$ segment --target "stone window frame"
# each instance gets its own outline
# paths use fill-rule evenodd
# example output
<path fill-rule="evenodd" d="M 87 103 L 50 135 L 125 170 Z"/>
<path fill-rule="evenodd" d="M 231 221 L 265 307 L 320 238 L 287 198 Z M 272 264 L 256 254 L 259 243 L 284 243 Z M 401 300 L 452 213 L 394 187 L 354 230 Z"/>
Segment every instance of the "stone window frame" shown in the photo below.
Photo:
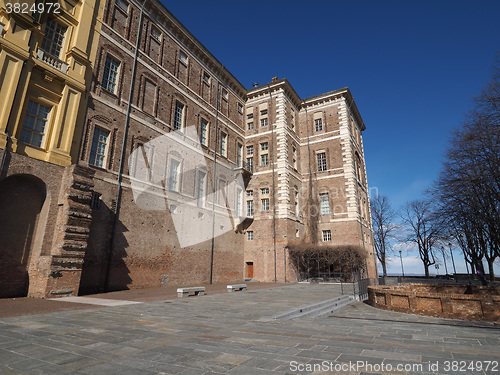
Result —
<path fill-rule="evenodd" d="M 203 71 L 202 74 L 202 83 L 203 83 L 210 86 L 211 82 L 211 77 L 209 73 L 205 71 Z"/>
<path fill-rule="evenodd" d="M 317 150 L 315 154 L 316 154 L 316 160 L 317 168 L 317 172 L 325 172 L 328 170 L 327 155 L 326 150 Z M 320 159 L 320 155 L 324 155 L 324 159 L 322 156 L 320 161 Z"/>
<path fill-rule="evenodd" d="M 293 187 L 294 195 L 294 213 L 296 220 L 298 220 L 300 215 L 299 204 L 299 198 L 300 200 L 299 194 L 299 190 L 297 186 L 296 185 Z"/>
<path fill-rule="evenodd" d="M 331 242 L 332 240 L 332 234 L 330 229 L 326 230 L 322 230 L 322 241 L 325 242 Z"/>
<path fill-rule="evenodd" d="M 270 210 L 270 198 L 268 197 L 264 197 L 266 198 L 261 198 L 261 211 L 264 212 L 269 212 Z"/>
<path fill-rule="evenodd" d="M 187 107 L 186 103 L 182 100 L 176 97 L 173 101 L 172 122 L 172 130 L 175 131 L 184 131 L 185 127 L 185 121 L 187 113 Z M 182 105 L 183 107 L 181 111 L 180 125 L 181 126 L 177 127 L 178 122 L 179 122 L 177 118 L 177 111 L 178 105 Z"/>
<path fill-rule="evenodd" d="M 173 192 L 182 193 L 182 173 L 183 159 L 176 155 L 169 155 L 168 160 L 168 172 L 166 176 L 167 179 L 166 184 L 168 191 Z M 173 163 L 178 163 L 178 168 L 175 174 L 175 179 L 176 185 L 173 187 L 172 182 L 173 173 L 172 168 Z"/>
<path fill-rule="evenodd" d="M 324 131 L 323 130 L 323 122 L 322 118 L 316 118 L 318 119 L 314 119 L 314 129 L 316 133 Z"/>
<path fill-rule="evenodd" d="M 196 170 L 196 201 L 197 207 L 202 208 L 206 205 L 207 200 L 207 196 L 206 192 L 208 191 L 208 172 L 205 168 L 201 168 Z M 202 173 L 204 175 L 203 184 L 203 195 L 200 195 L 200 188 L 201 184 L 200 183 L 201 179 L 200 177 Z"/>
<path fill-rule="evenodd" d="M 240 140 L 239 139 L 236 143 L 236 163 L 237 167 L 242 167 L 243 165 L 243 157 L 244 159 L 243 150 L 243 142 Z"/>
<path fill-rule="evenodd" d="M 319 194 L 320 211 L 320 215 L 330 215 L 330 205 L 329 196 L 328 192 L 324 192 Z M 326 196 L 326 200 L 325 198 Z"/>
<path fill-rule="evenodd" d="M 246 202 L 246 216 L 249 217 L 254 217 L 254 200 L 252 199 L 247 199 Z"/>
<path fill-rule="evenodd" d="M 260 155 L 260 166 L 262 167 L 269 166 L 269 154 L 267 153 Z"/>
<path fill-rule="evenodd" d="M 203 117 L 201 117 L 200 120 L 200 135 L 199 140 L 201 145 L 207 147 L 208 147 L 209 143 L 209 138 L 210 128 L 209 121 L 207 120 Z M 205 130 L 205 140 L 203 143 L 203 125 L 204 123 L 206 127 Z"/>
<path fill-rule="evenodd" d="M 189 64 L 189 58 L 188 54 L 181 49 L 179 49 L 178 58 L 178 60 L 179 62 L 187 67 Z"/>
<path fill-rule="evenodd" d="M 66 23 L 62 23 L 60 19 L 56 19 L 52 17 L 48 17 L 44 29 L 44 36 L 38 48 L 45 53 L 49 55 L 58 59 L 61 59 L 65 51 L 68 38 L 67 37 L 70 32 L 70 27 Z M 55 26 L 65 29 L 61 36 L 61 33 L 57 34 L 59 30 L 52 30 L 55 34 L 50 38 L 49 27 L 50 27 L 49 22 L 53 22 Z M 58 49 L 57 54 L 51 53 L 54 46 Z M 57 39 L 63 39 L 60 44 Z"/>
<path fill-rule="evenodd" d="M 97 125 L 93 127 L 92 136 L 90 143 L 88 159 L 88 164 L 91 166 L 103 169 L 105 169 L 108 162 L 109 157 L 110 139 L 111 141 L 112 132 L 104 127 Z M 107 133 L 106 142 L 103 144 L 105 145 L 104 154 L 100 156 L 102 156 L 102 165 L 94 164 L 96 163 L 91 163 L 93 153 L 94 143 L 96 131 L 104 132 Z M 98 143 L 103 143 L 102 141 Z"/>
<path fill-rule="evenodd" d="M 48 139 L 54 118 L 54 113 L 56 104 L 41 98 L 35 97 L 30 95 L 30 96 L 26 98 L 25 104 L 23 110 L 23 118 L 22 122 L 19 127 L 19 142 L 34 148 L 45 150 L 48 144 Z M 43 132 L 37 131 L 35 128 L 31 129 L 25 126 L 26 121 L 29 115 L 30 116 L 35 118 L 34 125 L 36 124 L 38 117 L 38 111 L 41 105 L 50 109 L 45 120 L 44 125 Z M 37 105 L 37 112 L 36 116 L 32 116 L 35 114 L 28 114 L 28 108 L 31 101 Z M 39 146 L 31 142 L 33 134 L 42 134 L 42 139 Z M 30 143 L 22 140 L 25 127 L 27 132 L 31 133 L 30 138 Z"/>
<path fill-rule="evenodd" d="M 115 7 L 126 13 L 128 15 L 129 10 L 130 6 L 129 7 L 129 2 L 125 0 L 115 0 Z M 126 9 L 125 7 L 122 7 L 126 5 Z"/>
<path fill-rule="evenodd" d="M 149 32 L 150 37 L 155 39 L 155 40 L 161 44 L 162 42 L 163 33 L 162 33 L 161 29 L 152 23 L 150 29 L 150 34 Z M 156 34 L 155 32 L 156 30 Z"/>
<path fill-rule="evenodd" d="M 254 232 L 252 231 L 247 231 L 247 241 L 253 241 L 254 239 Z"/>
<path fill-rule="evenodd" d="M 223 131 L 221 131 L 220 144 L 220 155 L 226 158 L 227 158 L 228 150 L 229 137 L 227 133 Z"/>
<path fill-rule="evenodd" d="M 246 155 L 249 156 L 253 156 L 254 152 L 254 146 L 252 143 L 251 145 L 247 145 L 246 148 Z"/>
<path fill-rule="evenodd" d="M 102 71 L 103 71 L 102 76 L 100 81 L 100 85 L 105 91 L 110 93 L 114 95 L 117 95 L 120 73 L 121 75 L 122 62 L 118 59 L 112 54 L 106 51 L 103 61 L 104 65 Z M 118 64 L 116 71 L 114 71 L 115 75 L 115 80 L 114 82 L 110 80 L 110 74 L 106 75 L 106 67 L 108 60 L 109 60 Z M 104 84 L 105 81 L 110 82 L 114 85 L 113 90 L 109 90 L 109 85 Z"/>

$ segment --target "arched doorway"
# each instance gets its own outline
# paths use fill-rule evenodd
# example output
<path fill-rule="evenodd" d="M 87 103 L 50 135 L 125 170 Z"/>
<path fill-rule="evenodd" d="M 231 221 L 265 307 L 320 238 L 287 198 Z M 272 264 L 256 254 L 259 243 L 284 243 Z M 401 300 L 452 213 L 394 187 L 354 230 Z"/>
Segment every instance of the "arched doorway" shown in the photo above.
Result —
<path fill-rule="evenodd" d="M 30 254 L 35 235 L 35 231 L 42 207 L 46 198 L 46 191 L 45 184 L 38 178 L 28 175 L 13 175 L 0 182 L 0 297 L 16 297 L 27 296 L 29 284 L 28 269 Z"/>

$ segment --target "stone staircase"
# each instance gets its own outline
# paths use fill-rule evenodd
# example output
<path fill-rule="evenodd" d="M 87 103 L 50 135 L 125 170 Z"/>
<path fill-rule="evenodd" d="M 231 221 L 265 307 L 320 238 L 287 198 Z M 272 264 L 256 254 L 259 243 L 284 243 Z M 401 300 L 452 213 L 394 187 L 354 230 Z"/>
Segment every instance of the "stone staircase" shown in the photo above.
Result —
<path fill-rule="evenodd" d="M 329 300 L 324 301 L 314 304 L 303 307 L 298 308 L 276 316 L 271 319 L 273 320 L 290 320 L 299 318 L 310 317 L 319 317 L 327 315 L 359 300 L 353 295 L 343 295 Z"/>

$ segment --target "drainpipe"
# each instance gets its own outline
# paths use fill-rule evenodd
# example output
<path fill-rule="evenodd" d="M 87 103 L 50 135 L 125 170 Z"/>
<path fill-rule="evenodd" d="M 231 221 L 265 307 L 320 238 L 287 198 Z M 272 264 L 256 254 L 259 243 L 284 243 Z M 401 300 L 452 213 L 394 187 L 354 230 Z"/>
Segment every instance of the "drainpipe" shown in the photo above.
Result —
<path fill-rule="evenodd" d="M 117 181 L 118 183 L 116 199 L 115 203 L 114 216 L 111 234 L 110 244 L 108 254 L 108 258 L 105 281 L 105 290 L 109 291 L 110 274 L 113 248 L 115 237 L 115 231 L 119 216 L 122 190 L 122 183 L 126 145 L 129 125 L 130 121 L 131 105 L 136 74 L 137 63 L 138 59 L 142 27 L 144 8 L 147 0 L 144 1 L 140 9 L 139 28 L 136 42 L 131 79 L 125 122 L 123 140 L 121 150 L 119 169 Z"/>
<path fill-rule="evenodd" d="M 214 151 L 213 171 L 213 175 L 212 186 L 213 186 L 212 193 L 212 230 L 210 264 L 210 274 L 209 283 L 212 284 L 213 280 L 213 263 L 215 243 L 215 209 L 216 187 L 216 176 L 217 156 L 218 134 L 218 127 L 219 105 L 220 77 L 224 68 L 224 65 L 222 65 L 220 70 L 219 77 L 217 77 L 216 102 L 215 130 Z"/>

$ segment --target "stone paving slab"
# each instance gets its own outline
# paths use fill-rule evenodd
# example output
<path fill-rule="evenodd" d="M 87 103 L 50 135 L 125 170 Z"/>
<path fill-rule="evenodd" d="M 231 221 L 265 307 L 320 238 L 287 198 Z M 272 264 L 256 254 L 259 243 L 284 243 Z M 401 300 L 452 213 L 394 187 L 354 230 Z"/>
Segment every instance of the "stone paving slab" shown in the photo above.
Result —
<path fill-rule="evenodd" d="M 297 284 L 269 289 L 132 304 L 0 319 L 0 374 L 166 374 L 199 375 L 222 374 L 236 375 L 347 374 L 493 374 L 500 375 L 500 368 L 474 371 L 446 371 L 446 361 L 465 361 L 469 363 L 480 361 L 500 361 L 500 325 L 489 323 L 459 321 L 410 315 L 375 309 L 361 302 L 349 306 L 327 317 L 298 319 L 287 321 L 271 321 L 269 318 L 297 307 L 320 302 L 340 295 L 340 287 L 333 285 L 319 285 Z"/>

